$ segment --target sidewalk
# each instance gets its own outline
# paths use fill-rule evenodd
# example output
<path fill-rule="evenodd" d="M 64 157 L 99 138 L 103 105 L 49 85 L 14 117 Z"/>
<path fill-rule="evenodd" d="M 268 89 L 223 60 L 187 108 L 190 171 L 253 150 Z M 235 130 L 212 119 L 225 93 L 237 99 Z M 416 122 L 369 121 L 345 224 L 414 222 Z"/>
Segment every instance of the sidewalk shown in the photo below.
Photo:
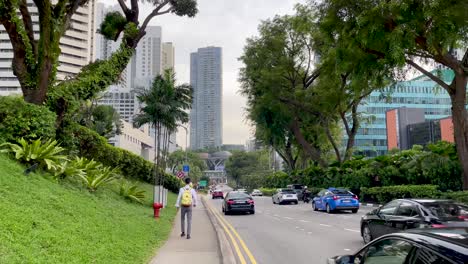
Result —
<path fill-rule="evenodd" d="M 220 255 L 217 236 L 207 213 L 207 210 L 204 206 L 199 197 L 199 201 L 197 201 L 197 207 L 193 208 L 192 225 L 192 232 L 190 240 L 180 237 L 180 210 L 176 217 L 175 225 L 167 242 L 159 251 L 155 257 L 151 260 L 150 264 L 176 264 L 180 263 L 203 264 L 217 264 L 222 263 Z"/>

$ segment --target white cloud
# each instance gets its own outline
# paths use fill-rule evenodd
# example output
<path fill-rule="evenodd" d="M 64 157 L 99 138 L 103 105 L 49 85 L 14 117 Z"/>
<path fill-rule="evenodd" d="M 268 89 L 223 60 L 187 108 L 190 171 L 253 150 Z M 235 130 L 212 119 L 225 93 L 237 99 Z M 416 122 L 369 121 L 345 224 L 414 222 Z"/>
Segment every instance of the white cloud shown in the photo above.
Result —
<path fill-rule="evenodd" d="M 241 55 L 246 38 L 257 34 L 257 28 L 261 21 L 279 15 L 292 13 L 294 4 L 305 1 L 291 0 L 198 0 L 199 12 L 195 18 L 183 18 L 172 15 L 166 15 L 154 18 L 150 25 L 162 25 L 163 33 L 163 41 L 174 43 L 176 53 L 175 68 L 179 82 L 189 82 L 189 54 L 199 48 L 211 45 L 223 47 L 223 91 L 224 95 L 223 102 L 223 142 L 229 144 L 243 144 L 251 135 L 251 129 L 245 121 L 244 109 L 246 100 L 238 94 L 239 84 L 237 80 L 239 68 L 243 65 L 237 60 Z M 145 17 L 151 10 L 150 4 L 144 4 L 140 9 L 141 17 Z M 178 134 L 177 140 L 181 145 L 185 145 L 185 131 L 181 130 Z M 117 4 L 116 0 L 102 0 L 107 4 Z"/>

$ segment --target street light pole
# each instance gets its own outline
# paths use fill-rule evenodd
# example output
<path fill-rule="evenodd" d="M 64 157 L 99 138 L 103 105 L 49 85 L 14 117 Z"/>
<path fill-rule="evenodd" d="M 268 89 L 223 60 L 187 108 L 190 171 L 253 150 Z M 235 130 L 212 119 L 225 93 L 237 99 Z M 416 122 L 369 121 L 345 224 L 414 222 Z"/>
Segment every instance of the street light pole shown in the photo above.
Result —
<path fill-rule="evenodd" d="M 179 126 L 185 129 L 186 134 L 186 138 L 185 143 L 186 143 L 185 154 L 185 162 L 187 166 L 188 164 L 188 128 L 186 126 L 180 125 Z M 187 177 L 189 173 L 190 172 L 187 172 Z"/>

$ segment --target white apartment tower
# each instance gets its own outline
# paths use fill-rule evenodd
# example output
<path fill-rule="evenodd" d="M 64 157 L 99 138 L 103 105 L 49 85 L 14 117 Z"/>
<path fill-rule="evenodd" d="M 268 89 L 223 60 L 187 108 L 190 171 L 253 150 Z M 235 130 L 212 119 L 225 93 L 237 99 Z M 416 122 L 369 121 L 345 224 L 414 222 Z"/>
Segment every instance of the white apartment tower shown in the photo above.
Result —
<path fill-rule="evenodd" d="M 190 70 L 190 84 L 192 85 L 194 98 L 190 115 L 190 149 L 196 150 L 222 146 L 222 48 L 218 47 L 207 47 L 205 48 L 200 48 L 197 52 L 191 53 Z"/>
<path fill-rule="evenodd" d="M 84 66 L 95 59 L 94 40 L 96 31 L 94 22 L 95 12 L 95 0 L 91 0 L 86 6 L 78 8 L 76 13 L 72 16 L 70 26 L 60 41 L 61 54 L 59 58 L 59 66 L 57 72 L 57 76 L 59 80 L 63 80 L 67 77 L 76 75 L 80 70 Z M 7 33 L 2 25 L 0 25 L 0 96 L 4 95 L 22 93 L 19 82 L 13 73 L 12 68 L 13 49 Z M 35 39 L 39 39 L 39 26 L 38 11 L 32 0 L 27 0 L 29 12 L 31 13 L 33 23 Z"/>
<path fill-rule="evenodd" d="M 172 42 L 165 42 L 163 43 L 162 44 L 162 66 L 163 70 L 170 69 L 170 68 L 174 69 L 175 64 L 175 50 L 174 46 Z"/>

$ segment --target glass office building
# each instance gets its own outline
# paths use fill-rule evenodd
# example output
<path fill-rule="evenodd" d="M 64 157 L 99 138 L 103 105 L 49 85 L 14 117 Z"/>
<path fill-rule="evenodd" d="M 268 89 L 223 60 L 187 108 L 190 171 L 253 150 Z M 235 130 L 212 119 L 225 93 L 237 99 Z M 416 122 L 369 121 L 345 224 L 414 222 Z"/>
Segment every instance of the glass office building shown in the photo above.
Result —
<path fill-rule="evenodd" d="M 387 154 L 387 143 L 385 114 L 387 110 L 403 107 L 424 109 L 425 119 L 430 120 L 441 119 L 451 115 L 451 102 L 448 93 L 442 88 L 436 85 L 436 83 L 425 76 L 420 76 L 411 80 L 401 82 L 386 88 L 382 91 L 375 91 L 359 106 L 358 111 L 362 114 L 363 120 L 355 140 L 355 147 L 356 153 L 371 157 Z M 438 73 L 448 83 L 452 81 L 454 74 L 449 70 L 442 70 Z"/>

